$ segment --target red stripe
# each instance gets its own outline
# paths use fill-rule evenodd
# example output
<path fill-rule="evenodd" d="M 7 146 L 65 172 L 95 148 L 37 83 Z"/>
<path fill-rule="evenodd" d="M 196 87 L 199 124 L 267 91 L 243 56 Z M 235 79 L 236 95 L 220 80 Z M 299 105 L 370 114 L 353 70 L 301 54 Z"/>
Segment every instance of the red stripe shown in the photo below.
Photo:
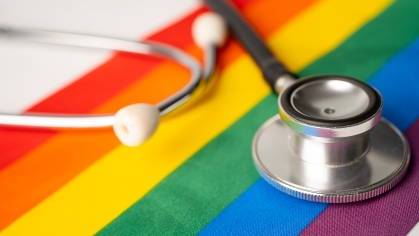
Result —
<path fill-rule="evenodd" d="M 152 69 L 162 61 L 154 57 L 151 57 L 126 53 L 116 53 L 116 55 L 108 61 L 99 66 L 68 86 L 52 95 L 36 105 L 29 109 L 29 111 L 45 112 L 80 113 L 88 113 L 95 108 L 127 87 L 135 81 L 141 76 Z M 147 39 L 171 44 L 181 48 L 188 46 L 192 41 L 191 37 L 185 37 L 185 34 L 180 37 L 176 37 L 176 32 L 188 32 L 192 23 L 196 16 L 202 13 L 205 9 L 201 8 L 185 18 L 164 30 L 153 35 Z"/>
<path fill-rule="evenodd" d="M 256 2 L 253 0 L 231 0 L 232 4 L 238 9 L 242 10 L 245 6 L 253 2 Z"/>

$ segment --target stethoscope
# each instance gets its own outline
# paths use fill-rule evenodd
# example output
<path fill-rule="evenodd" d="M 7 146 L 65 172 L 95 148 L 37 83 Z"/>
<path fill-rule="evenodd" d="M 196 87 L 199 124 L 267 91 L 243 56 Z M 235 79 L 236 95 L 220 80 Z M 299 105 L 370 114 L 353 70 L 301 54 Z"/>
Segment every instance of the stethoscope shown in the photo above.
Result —
<path fill-rule="evenodd" d="M 165 45 L 153 43 L 141 43 L 98 37 L 40 31 L 0 28 L 0 35 L 6 35 L 15 39 L 45 43 L 98 48 L 165 57 L 175 61 L 189 69 L 191 76 L 190 82 L 178 92 L 155 106 L 144 104 L 134 104 L 123 108 L 113 115 L 92 116 L 26 115 L 0 114 L 0 125 L 54 128 L 89 128 L 113 126 L 117 137 L 127 146 L 138 146 L 153 134 L 159 122 L 159 117 L 178 108 L 201 92 L 214 74 L 216 47 L 223 44 L 226 34 L 224 19 L 233 33 L 250 54 L 263 72 L 263 76 L 274 92 L 279 93 L 278 104 L 279 114 L 270 119 L 257 131 L 252 144 L 253 159 L 259 174 L 270 184 L 280 190 L 295 197 L 312 201 L 332 203 L 343 203 L 364 200 L 382 194 L 395 186 L 405 176 L 410 160 L 410 151 L 408 143 L 401 132 L 393 125 L 381 117 L 383 102 L 378 91 L 366 84 L 350 77 L 338 75 L 317 75 L 298 80 L 278 61 L 251 27 L 230 4 L 222 0 L 204 0 L 210 7 L 225 19 L 213 13 L 207 13 L 196 20 L 193 27 L 194 40 L 205 50 L 205 62 L 203 67 L 191 56 L 178 49 Z"/>
<path fill-rule="evenodd" d="M 274 91 L 279 94 L 278 103 L 279 114 L 266 121 L 257 132 L 253 140 L 252 149 L 254 162 L 259 173 L 268 183 L 280 190 L 295 197 L 307 200 L 330 203 L 344 203 L 364 200 L 386 192 L 397 184 L 406 173 L 410 160 L 410 151 L 408 143 L 402 133 L 387 120 L 381 118 L 383 101 L 379 92 L 368 85 L 353 78 L 340 75 L 317 75 L 298 79 L 281 64 L 249 25 L 230 4 L 222 0 L 204 0 L 210 7 L 224 17 L 233 33 L 250 54 L 263 72 L 263 76 Z"/>

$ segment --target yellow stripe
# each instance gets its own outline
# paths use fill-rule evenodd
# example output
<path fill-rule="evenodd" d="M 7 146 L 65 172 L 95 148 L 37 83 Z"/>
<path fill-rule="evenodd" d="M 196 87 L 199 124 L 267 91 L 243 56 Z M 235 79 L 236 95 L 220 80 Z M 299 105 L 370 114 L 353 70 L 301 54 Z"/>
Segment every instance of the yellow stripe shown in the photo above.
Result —
<path fill-rule="evenodd" d="M 120 146 L 105 156 L 44 201 L 16 221 L 2 232 L 1 235 L 91 235 L 98 231 L 140 198 L 209 141 L 229 126 L 266 96 L 269 92 L 253 62 L 246 56 L 242 56 L 227 68 L 207 99 L 200 102 L 191 110 L 163 121 L 156 135 L 146 144 L 138 148 L 129 148 Z M 372 17 L 389 4 L 388 0 L 369 2 L 369 7 L 359 0 L 346 2 L 338 1 L 326 1 L 318 4 L 290 22 L 288 26 L 277 32 L 268 40 L 277 52 L 285 47 L 288 53 L 277 54 L 289 56 L 286 61 L 289 66 L 294 69 L 303 67 L 340 43 L 359 26 Z M 301 50 L 312 39 L 299 40 L 307 35 L 317 40 L 312 48 Z M 337 17 L 328 21 L 323 14 L 348 16 L 345 18 Z M 358 7 L 363 14 L 354 13 Z M 317 29 L 306 29 L 315 25 Z M 287 55 L 295 52 L 297 55 Z M 308 32 L 301 32 L 304 28 Z"/>
<path fill-rule="evenodd" d="M 331 51 L 365 23 L 376 16 L 387 7 L 393 1 L 389 0 L 375 0 L 371 1 L 359 0 L 327 0 L 318 2 L 304 12 L 298 17 L 291 21 L 280 30 L 274 33 L 268 42 L 270 46 L 275 52 L 277 57 L 281 59 L 286 64 L 290 70 L 295 72 L 299 71 L 323 55 Z"/>

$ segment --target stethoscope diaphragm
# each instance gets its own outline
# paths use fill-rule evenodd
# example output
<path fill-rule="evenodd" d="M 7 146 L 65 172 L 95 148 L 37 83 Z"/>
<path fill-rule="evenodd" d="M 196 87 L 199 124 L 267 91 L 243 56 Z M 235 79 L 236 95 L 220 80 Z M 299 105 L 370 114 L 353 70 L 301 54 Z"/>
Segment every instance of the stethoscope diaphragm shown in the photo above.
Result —
<path fill-rule="evenodd" d="M 279 112 L 280 116 L 276 116 L 267 121 L 259 130 L 255 136 L 253 143 L 253 158 L 259 172 L 263 178 L 276 188 L 296 197 L 317 202 L 340 203 L 359 201 L 376 196 L 394 187 L 406 173 L 410 158 L 410 150 L 407 142 L 398 129 L 389 122 L 381 118 L 382 98 L 378 92 L 366 84 L 354 79 L 343 76 L 325 75 L 302 79 L 286 89 L 279 98 Z"/>

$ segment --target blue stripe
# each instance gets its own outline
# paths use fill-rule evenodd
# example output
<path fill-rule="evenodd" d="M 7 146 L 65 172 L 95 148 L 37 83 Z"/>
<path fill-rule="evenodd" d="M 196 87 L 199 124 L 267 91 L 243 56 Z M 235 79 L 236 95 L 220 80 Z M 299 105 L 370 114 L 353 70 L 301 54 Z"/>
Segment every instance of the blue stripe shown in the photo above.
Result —
<path fill-rule="evenodd" d="M 272 187 L 262 179 L 260 179 L 226 209 L 205 228 L 200 233 L 200 235 L 294 235 L 298 233 L 322 211 L 323 211 L 328 204 L 317 203 L 301 200 L 281 192 Z"/>
<path fill-rule="evenodd" d="M 419 37 L 408 47 L 399 53 L 381 68 L 368 82 L 372 86 L 379 90 L 384 100 L 383 116 L 397 126 L 401 130 L 406 130 L 419 116 Z"/>
<path fill-rule="evenodd" d="M 275 189 L 266 183 L 264 180 L 260 179 L 222 212 L 199 233 L 205 235 L 262 235 L 295 235 L 302 231 L 311 221 L 327 207 L 327 204 L 316 203 L 300 200 L 287 195 Z M 392 122 L 401 130 L 406 130 L 419 116 L 419 37 L 409 46 L 397 54 L 391 59 L 369 80 L 369 84 L 378 89 L 382 95 L 384 100 L 383 116 Z"/>

